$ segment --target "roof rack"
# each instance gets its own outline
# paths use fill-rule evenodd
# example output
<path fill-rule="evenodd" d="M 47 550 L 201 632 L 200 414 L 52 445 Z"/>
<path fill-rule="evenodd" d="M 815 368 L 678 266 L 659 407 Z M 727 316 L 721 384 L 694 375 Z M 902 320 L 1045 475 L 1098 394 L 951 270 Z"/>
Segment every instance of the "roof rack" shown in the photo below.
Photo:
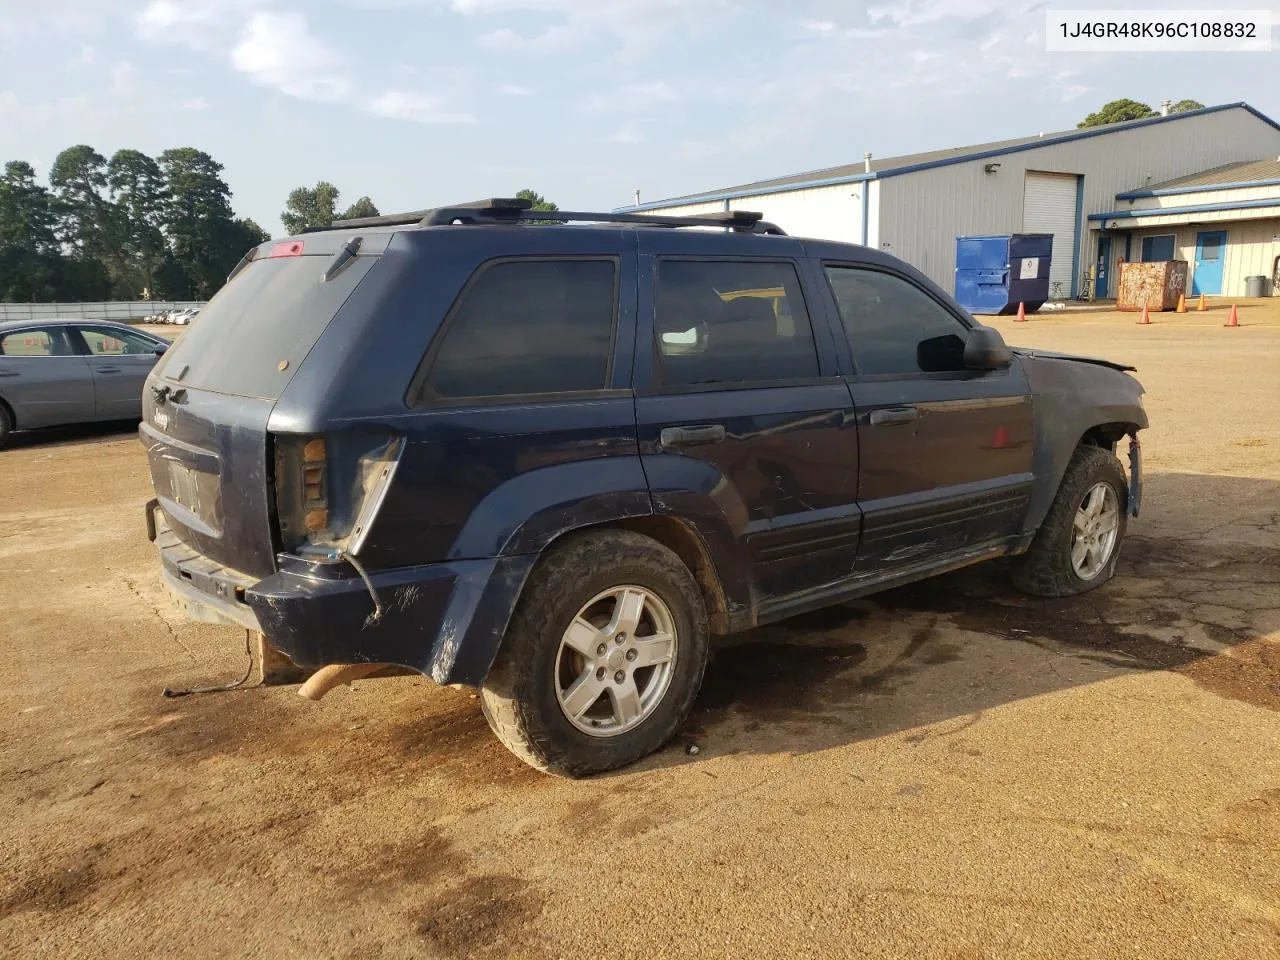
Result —
<path fill-rule="evenodd" d="M 327 229 L 343 229 L 405 225 L 434 226 L 454 224 L 508 224 L 526 222 L 545 222 L 560 223 L 570 221 L 672 227 L 721 227 L 731 231 L 786 236 L 785 231 L 771 223 L 764 221 L 761 213 L 742 210 L 732 210 L 687 216 L 667 216 L 636 212 L 609 213 L 553 210 L 533 210 L 531 201 L 521 198 L 492 198 L 426 210 L 382 216 L 335 221 L 330 227 L 310 228 L 305 232 Z"/>

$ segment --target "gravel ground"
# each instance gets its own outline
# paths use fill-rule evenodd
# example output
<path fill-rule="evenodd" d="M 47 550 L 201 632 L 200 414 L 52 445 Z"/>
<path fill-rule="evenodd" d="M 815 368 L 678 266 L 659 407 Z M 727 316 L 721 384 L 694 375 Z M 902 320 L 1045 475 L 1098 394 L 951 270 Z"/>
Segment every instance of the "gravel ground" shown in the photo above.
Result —
<path fill-rule="evenodd" d="M 576 783 L 526 769 L 491 738 L 473 695 L 412 678 L 364 681 L 311 705 L 283 687 L 165 701 L 162 686 L 230 679 L 243 668 L 242 638 L 233 631 L 187 623 L 163 595 L 142 523 L 150 484 L 131 427 L 21 436 L 0 461 L 0 713 L 0 956 L 113 958 L 726 957 L 1280 957 L 1280 302 L 1242 307 L 1240 330 L 1223 330 L 1224 309 L 1135 325 L 1133 315 L 1086 311 L 995 323 L 1012 342 L 1132 361 L 1148 390 L 1147 493 L 1112 585 L 1075 601 L 1035 602 L 1012 592 L 998 563 L 735 637 L 718 648 L 694 715 L 671 747 L 625 772 Z"/>

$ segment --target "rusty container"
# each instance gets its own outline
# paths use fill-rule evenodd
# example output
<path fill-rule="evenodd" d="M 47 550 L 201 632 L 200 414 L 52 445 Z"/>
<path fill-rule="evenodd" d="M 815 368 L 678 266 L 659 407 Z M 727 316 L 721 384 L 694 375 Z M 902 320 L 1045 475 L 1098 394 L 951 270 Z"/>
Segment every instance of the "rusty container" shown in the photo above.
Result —
<path fill-rule="evenodd" d="M 1152 312 L 1175 310 L 1179 297 L 1186 294 L 1187 286 L 1188 264 L 1184 259 L 1163 261 L 1123 263 L 1120 270 L 1117 303 L 1117 309 L 1124 311 L 1139 311 L 1145 306 Z"/>

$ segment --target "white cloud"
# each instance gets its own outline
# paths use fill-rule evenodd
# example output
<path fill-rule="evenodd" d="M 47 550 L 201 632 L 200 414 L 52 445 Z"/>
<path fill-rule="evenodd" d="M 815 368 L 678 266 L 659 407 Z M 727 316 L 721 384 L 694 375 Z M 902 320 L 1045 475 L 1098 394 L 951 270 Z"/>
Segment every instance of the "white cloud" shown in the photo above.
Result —
<path fill-rule="evenodd" d="M 195 97 L 182 100 L 178 104 L 179 109 L 191 112 L 202 112 L 209 109 L 210 105 L 209 101 L 202 97 Z"/>
<path fill-rule="evenodd" d="M 110 78 L 110 92 L 116 96 L 132 94 L 135 90 L 138 71 L 131 63 L 126 61 L 117 63 L 111 67 L 109 72 Z"/>
<path fill-rule="evenodd" d="M 552 26 L 533 36 L 525 37 L 508 28 L 501 28 L 479 36 L 477 42 L 482 46 L 496 51 L 513 52 L 555 53 L 568 51 L 586 39 L 579 30 L 567 25 Z"/>
<path fill-rule="evenodd" d="M 290 96 L 324 102 L 345 100 L 351 93 L 351 82 L 338 68 L 340 59 L 336 51 L 313 34 L 304 15 L 296 12 L 257 12 L 250 17 L 230 55 L 232 67 L 248 76 L 256 83 L 274 88 Z"/>
<path fill-rule="evenodd" d="M 806 20 L 801 22 L 800 26 L 807 31 L 817 33 L 829 33 L 835 29 L 836 25 L 833 21 L 827 20 Z"/>
<path fill-rule="evenodd" d="M 533 90 L 524 86 L 513 84 L 498 84 L 494 89 L 496 93 L 506 96 L 521 97 L 528 97 L 534 94 Z"/>
<path fill-rule="evenodd" d="M 397 90 L 380 93 L 367 103 L 365 109 L 372 114 L 389 119 L 412 121 L 427 124 L 452 123 L 475 123 L 474 116 L 448 111 L 441 98 L 430 95 Z"/>
<path fill-rule="evenodd" d="M 632 128 L 620 128 L 610 135 L 608 139 L 611 143 L 626 145 L 642 143 L 645 138 L 637 131 Z"/>

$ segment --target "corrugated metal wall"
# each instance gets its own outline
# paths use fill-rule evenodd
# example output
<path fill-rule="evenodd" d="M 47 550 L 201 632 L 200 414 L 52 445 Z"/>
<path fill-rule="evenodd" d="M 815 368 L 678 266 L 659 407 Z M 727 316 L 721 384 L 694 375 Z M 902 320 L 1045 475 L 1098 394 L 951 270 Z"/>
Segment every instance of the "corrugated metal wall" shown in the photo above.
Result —
<path fill-rule="evenodd" d="M 643 212 L 661 215 L 678 216 L 691 216 L 713 212 L 721 212 L 726 208 L 723 200 L 690 204 L 647 210 Z M 629 212 L 624 207 L 620 212 Z"/>
<path fill-rule="evenodd" d="M 737 198 L 730 201 L 730 208 L 758 211 L 763 213 L 765 219 L 776 224 L 792 236 L 858 243 L 862 240 L 862 200 L 865 184 L 855 183 Z"/>
<path fill-rule="evenodd" d="M 1280 155 L 1280 132 L 1241 108 L 1110 134 L 880 180 L 880 247 L 911 262 L 946 289 L 953 288 L 956 235 L 1016 232 L 1022 223 L 1024 177 L 1027 170 L 1084 174 L 1084 213 L 1117 209 L 1115 194 L 1233 162 Z M 1093 263 L 1095 232 L 1080 227 L 1080 265 Z M 1001 163 L 995 174 L 984 173 L 985 162 Z"/>
<path fill-rule="evenodd" d="M 1225 229 L 1228 233 L 1223 268 L 1222 297 L 1244 297 L 1246 277 L 1260 275 L 1273 278 L 1276 260 L 1280 255 L 1280 219 L 1222 222 L 1211 227 L 1207 225 L 1169 227 L 1155 227 L 1134 232 L 1131 246 L 1133 259 L 1139 259 L 1143 237 L 1173 234 L 1175 238 L 1175 258 L 1188 261 L 1189 273 L 1194 270 L 1197 233 L 1216 228 Z M 1122 240 L 1119 245 L 1123 249 Z"/>

